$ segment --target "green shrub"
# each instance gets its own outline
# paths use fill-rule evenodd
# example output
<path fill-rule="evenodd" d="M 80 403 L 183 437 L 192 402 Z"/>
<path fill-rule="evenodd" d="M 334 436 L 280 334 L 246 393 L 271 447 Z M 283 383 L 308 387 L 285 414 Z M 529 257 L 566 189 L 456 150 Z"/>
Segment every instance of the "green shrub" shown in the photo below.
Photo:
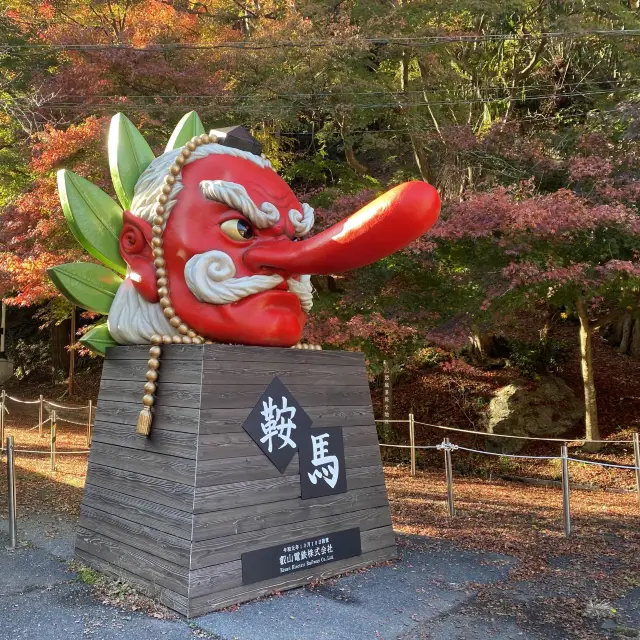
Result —
<path fill-rule="evenodd" d="M 508 345 L 509 353 L 508 360 L 511 365 L 516 368 L 525 376 L 534 377 L 540 374 L 557 371 L 570 356 L 573 349 L 572 343 L 547 339 L 545 340 L 531 342 L 515 340 L 510 340 Z"/>

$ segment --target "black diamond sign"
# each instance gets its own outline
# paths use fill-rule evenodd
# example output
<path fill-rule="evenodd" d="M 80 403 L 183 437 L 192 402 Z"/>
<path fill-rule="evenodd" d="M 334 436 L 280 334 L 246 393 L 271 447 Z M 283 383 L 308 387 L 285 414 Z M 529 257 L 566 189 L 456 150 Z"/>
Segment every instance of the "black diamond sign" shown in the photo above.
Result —
<path fill-rule="evenodd" d="M 306 434 L 301 434 L 299 441 L 299 457 L 301 492 L 302 500 L 347 492 L 343 436 L 342 427 L 310 429 Z"/>
<path fill-rule="evenodd" d="M 297 451 L 299 442 L 302 436 L 308 434 L 312 421 L 282 382 L 275 376 L 244 423 L 243 428 L 282 474 L 285 470 Z"/>

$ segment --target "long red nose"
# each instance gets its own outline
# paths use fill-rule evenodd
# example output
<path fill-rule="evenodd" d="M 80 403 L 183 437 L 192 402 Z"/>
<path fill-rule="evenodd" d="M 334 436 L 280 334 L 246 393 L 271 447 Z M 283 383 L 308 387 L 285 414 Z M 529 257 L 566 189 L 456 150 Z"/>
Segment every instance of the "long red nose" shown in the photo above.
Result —
<path fill-rule="evenodd" d="M 307 240 L 294 243 L 285 238 L 258 243 L 244 254 L 244 262 L 252 271 L 273 268 L 296 274 L 334 274 L 365 266 L 387 256 L 404 247 L 425 233 L 437 220 L 440 209 L 440 198 L 435 188 L 424 182 L 415 181 L 402 184 L 392 189 L 336 225 Z"/>

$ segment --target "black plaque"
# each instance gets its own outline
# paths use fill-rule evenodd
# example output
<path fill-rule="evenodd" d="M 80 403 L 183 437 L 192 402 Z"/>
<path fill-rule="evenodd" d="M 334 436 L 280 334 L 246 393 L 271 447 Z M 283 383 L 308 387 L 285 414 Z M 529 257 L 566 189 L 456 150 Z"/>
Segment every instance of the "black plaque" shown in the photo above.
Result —
<path fill-rule="evenodd" d="M 361 555 L 360 528 L 353 528 L 286 543 L 255 551 L 248 552 L 241 554 L 243 585 L 250 584 L 309 569 L 325 564 Z"/>
<path fill-rule="evenodd" d="M 301 434 L 298 440 L 301 493 L 302 500 L 347 492 L 344 450 L 342 427 L 332 427 L 330 428 L 317 428 L 309 429 L 305 434 Z"/>
<path fill-rule="evenodd" d="M 285 471 L 296 452 L 300 438 L 309 431 L 312 421 L 283 383 L 275 376 L 242 426 L 245 430 L 281 473 Z"/>

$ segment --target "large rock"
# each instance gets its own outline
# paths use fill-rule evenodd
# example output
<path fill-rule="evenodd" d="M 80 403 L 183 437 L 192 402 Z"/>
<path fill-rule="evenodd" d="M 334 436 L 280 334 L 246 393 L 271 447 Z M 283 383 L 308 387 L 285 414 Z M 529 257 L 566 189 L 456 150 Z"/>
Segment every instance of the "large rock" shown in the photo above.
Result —
<path fill-rule="evenodd" d="M 485 415 L 485 428 L 489 433 L 539 437 L 557 437 L 569 432 L 584 416 L 584 405 L 562 379 L 554 376 L 544 376 L 536 383 L 523 383 L 517 382 L 501 388 L 496 391 Z M 506 453 L 519 451 L 525 444 L 525 440 L 505 438 L 489 439 L 488 445 L 492 448 Z"/>

